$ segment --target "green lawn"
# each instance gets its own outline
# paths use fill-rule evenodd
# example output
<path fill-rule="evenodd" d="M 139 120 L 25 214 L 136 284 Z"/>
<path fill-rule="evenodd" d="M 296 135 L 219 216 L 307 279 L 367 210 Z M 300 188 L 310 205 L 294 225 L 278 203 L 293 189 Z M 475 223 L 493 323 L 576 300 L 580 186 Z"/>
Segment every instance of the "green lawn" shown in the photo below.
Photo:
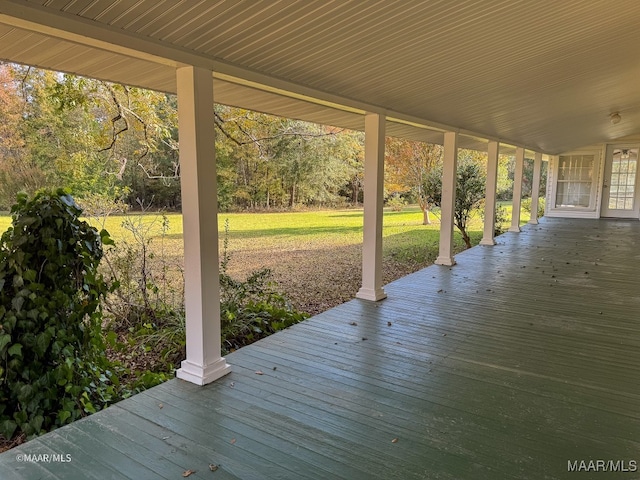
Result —
<path fill-rule="evenodd" d="M 232 255 L 227 272 L 236 278 L 245 278 L 252 272 L 264 268 L 271 269 L 274 279 L 299 310 L 314 314 L 353 298 L 360 284 L 363 209 L 267 213 L 221 213 L 218 218 L 222 249 L 225 225 L 228 220 L 228 251 Z M 182 292 L 183 238 L 182 215 L 172 214 L 135 214 L 88 220 L 98 228 L 106 228 L 116 243 L 117 252 L 122 251 L 125 242 L 139 246 L 141 238 L 148 242 L 148 251 L 153 254 L 149 267 L 153 269 L 155 278 L 166 277 L 174 292 Z M 422 213 L 418 207 L 412 206 L 398 212 L 385 208 L 383 231 L 383 281 L 386 283 L 430 265 L 438 255 L 439 229 L 439 217 L 432 214 L 432 225 L 422 226 Z M 482 221 L 479 214 L 472 221 L 470 232 L 473 244 L 477 244 L 482 236 Z M 11 224 L 9 215 L 0 215 L 0 230 L 4 231 Z M 465 249 L 457 230 L 454 238 L 456 252 Z M 521 223 L 528 221 L 528 214 L 522 212 Z"/>
<path fill-rule="evenodd" d="M 277 245 L 279 249 L 294 248 L 332 245 L 336 246 L 360 244 L 362 240 L 362 210 L 358 209 L 297 212 L 257 213 L 220 213 L 218 217 L 219 231 L 223 234 L 226 220 L 228 221 L 230 246 L 231 250 L 261 250 L 270 245 Z M 393 239 L 400 236 L 406 240 L 405 247 L 409 247 L 417 237 L 416 232 L 432 231 L 437 232 L 439 228 L 439 217 L 432 215 L 432 225 L 422 226 L 422 214 L 418 207 L 410 206 L 398 213 L 385 208 L 383 235 L 385 239 L 400 247 L 403 243 Z M 114 215 L 102 220 L 88 219 L 96 228 L 106 228 L 116 242 L 120 239 L 129 238 L 132 233 L 124 226 L 128 224 L 136 229 L 145 231 L 153 237 L 160 236 L 163 229 L 163 216 L 159 214 L 134 214 L 128 216 Z M 169 213 L 164 215 L 167 221 L 165 225 L 167 240 L 181 240 L 183 231 L 181 214 Z M 473 220 L 471 229 L 474 237 L 482 234 L 482 221 L 478 214 Z M 0 231 L 4 232 L 10 225 L 11 219 L 8 214 L 0 215 Z M 530 214 L 523 211 L 521 217 L 521 224 L 527 223 Z M 510 205 L 505 204 L 510 215 Z"/>

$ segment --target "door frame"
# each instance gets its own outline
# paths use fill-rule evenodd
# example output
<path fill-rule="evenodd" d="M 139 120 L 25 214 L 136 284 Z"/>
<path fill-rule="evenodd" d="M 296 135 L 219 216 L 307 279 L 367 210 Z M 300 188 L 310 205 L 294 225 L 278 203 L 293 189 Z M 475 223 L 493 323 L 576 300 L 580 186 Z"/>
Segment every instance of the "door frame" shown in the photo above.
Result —
<path fill-rule="evenodd" d="M 602 186 L 601 217 L 614 218 L 640 218 L 640 186 L 639 181 L 640 177 L 639 173 L 640 169 L 640 143 L 617 143 L 606 145 L 603 180 Z M 638 163 L 636 167 L 636 172 L 634 198 L 634 208 L 631 210 L 617 210 L 608 208 L 609 196 L 609 186 L 612 170 L 613 153 L 614 149 L 638 149 Z"/>

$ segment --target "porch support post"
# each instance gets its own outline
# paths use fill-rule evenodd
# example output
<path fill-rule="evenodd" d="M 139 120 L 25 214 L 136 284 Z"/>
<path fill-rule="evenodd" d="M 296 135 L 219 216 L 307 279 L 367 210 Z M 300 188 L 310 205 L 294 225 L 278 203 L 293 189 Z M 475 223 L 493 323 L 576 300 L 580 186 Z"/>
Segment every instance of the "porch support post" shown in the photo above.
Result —
<path fill-rule="evenodd" d="M 177 377 L 199 385 L 207 384 L 230 372 L 230 368 L 221 354 L 218 248 L 217 197 L 214 132 L 213 74 L 211 70 L 188 66 L 177 69 L 178 120 L 179 124 L 179 149 L 184 239 L 185 276 L 186 344 L 186 357 L 177 373 Z"/>
<path fill-rule="evenodd" d="M 498 161 L 499 143 L 495 141 L 489 141 L 488 146 L 487 174 L 486 179 L 485 207 L 484 220 L 484 230 L 482 239 L 479 245 L 495 245 L 495 213 L 496 201 L 497 183 Z"/>
<path fill-rule="evenodd" d="M 533 174 L 532 186 L 531 209 L 531 215 L 529 223 L 532 224 L 538 224 L 539 189 L 540 187 L 541 175 L 542 153 L 536 152 L 534 157 Z"/>
<path fill-rule="evenodd" d="M 441 216 L 439 255 L 434 264 L 449 266 L 456 264 L 453 254 L 453 242 L 454 214 L 456 195 L 457 167 L 457 158 L 458 150 L 457 146 L 458 136 L 458 132 L 444 132 L 444 152 L 442 182 Z"/>
<path fill-rule="evenodd" d="M 384 161 L 385 149 L 385 115 L 369 113 L 365 115 L 365 147 L 364 170 L 364 211 L 362 273 L 362 286 L 356 295 L 357 298 L 376 301 L 386 298 L 386 294 L 382 286 L 382 238 L 383 204 Z"/>
<path fill-rule="evenodd" d="M 520 214 L 522 194 L 522 187 L 525 149 L 521 147 L 516 148 L 515 166 L 513 190 L 512 217 L 511 225 L 508 231 L 511 232 L 520 232 L 519 221 L 520 223 Z"/>

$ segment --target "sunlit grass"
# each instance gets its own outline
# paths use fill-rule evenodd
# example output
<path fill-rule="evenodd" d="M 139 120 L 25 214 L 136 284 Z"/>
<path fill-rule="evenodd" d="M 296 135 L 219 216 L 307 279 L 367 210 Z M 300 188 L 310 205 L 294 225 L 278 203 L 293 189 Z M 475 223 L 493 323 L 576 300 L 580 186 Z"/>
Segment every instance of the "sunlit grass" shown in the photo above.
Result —
<path fill-rule="evenodd" d="M 363 209 L 317 211 L 264 213 L 219 213 L 218 218 L 218 228 L 222 238 L 227 223 L 231 250 L 263 250 L 276 245 L 279 250 L 307 248 L 311 249 L 360 244 L 362 240 Z M 383 224 L 384 251 L 395 250 L 406 253 L 437 242 L 440 221 L 437 210 L 431 215 L 432 225 L 422 225 L 422 213 L 417 206 L 409 206 L 398 212 L 385 209 Z M 87 219 L 90 223 L 100 229 L 105 228 L 114 240 L 130 239 L 132 227 L 147 231 L 147 236 L 160 237 L 164 227 L 165 239 L 170 250 L 181 249 L 183 230 L 182 215 L 178 213 L 115 215 L 100 219 Z M 476 213 L 471 222 L 470 235 L 478 242 L 483 226 L 481 216 Z M 4 231 L 10 226 L 11 216 L 0 214 L 0 231 Z M 529 213 L 522 211 L 520 224 L 529 221 Z M 505 202 L 505 207 L 511 216 L 511 205 Z"/>

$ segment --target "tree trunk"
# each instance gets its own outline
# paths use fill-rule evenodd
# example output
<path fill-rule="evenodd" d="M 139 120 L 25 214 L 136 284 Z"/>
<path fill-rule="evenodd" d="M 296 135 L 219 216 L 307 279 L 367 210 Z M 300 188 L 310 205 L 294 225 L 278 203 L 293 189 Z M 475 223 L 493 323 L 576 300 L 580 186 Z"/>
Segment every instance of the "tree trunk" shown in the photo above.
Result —
<path fill-rule="evenodd" d="M 472 247 L 471 243 L 470 238 L 466 230 L 467 229 L 458 229 L 461 231 L 463 240 L 465 243 L 467 249 L 471 248 Z"/>
<path fill-rule="evenodd" d="M 291 209 L 293 209 L 295 205 L 295 201 L 296 185 L 295 183 L 292 183 L 290 190 L 289 207 Z"/>
<path fill-rule="evenodd" d="M 424 208 L 422 209 L 423 213 L 423 225 L 429 225 L 431 224 L 430 215 L 430 211 L 428 208 Z"/>

